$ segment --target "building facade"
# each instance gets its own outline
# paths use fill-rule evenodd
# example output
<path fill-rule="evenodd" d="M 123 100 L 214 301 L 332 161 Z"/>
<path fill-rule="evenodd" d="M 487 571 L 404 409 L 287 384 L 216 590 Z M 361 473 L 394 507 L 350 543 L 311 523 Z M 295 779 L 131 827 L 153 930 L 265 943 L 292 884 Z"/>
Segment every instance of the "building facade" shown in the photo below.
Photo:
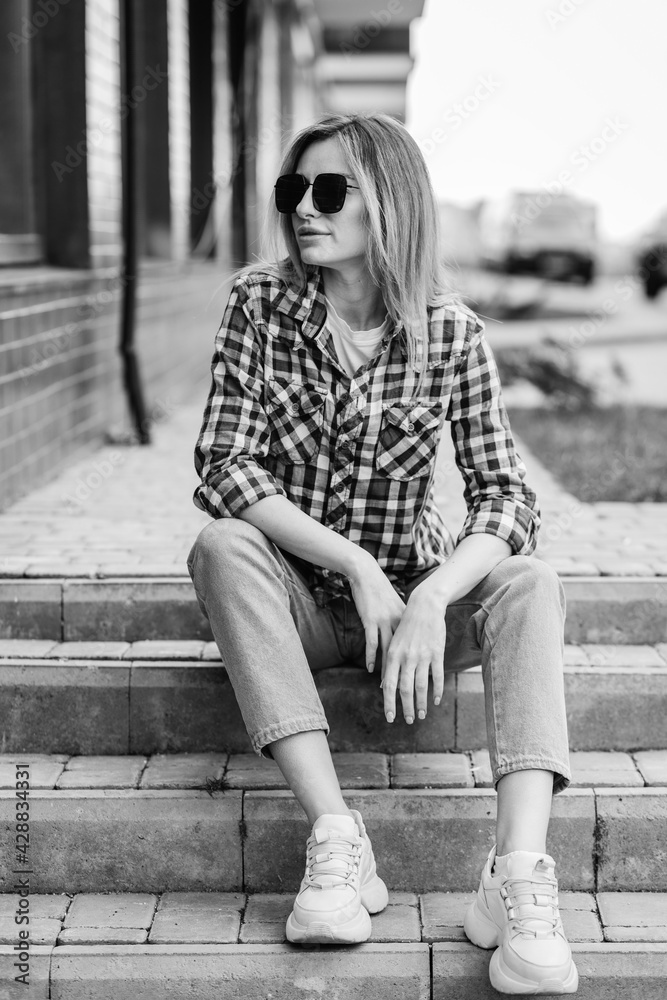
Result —
<path fill-rule="evenodd" d="M 151 426 L 187 397 L 207 372 L 213 338 L 225 302 L 228 274 L 258 251 L 261 222 L 288 136 L 326 110 L 382 110 L 403 118 L 405 83 L 410 66 L 409 22 L 421 13 L 421 1 L 389 0 L 377 13 L 371 3 L 328 0 L 4 0 L 0 8 L 0 133 L 3 143 L 0 192 L 0 507 L 8 505 L 109 436 L 148 441 Z"/>

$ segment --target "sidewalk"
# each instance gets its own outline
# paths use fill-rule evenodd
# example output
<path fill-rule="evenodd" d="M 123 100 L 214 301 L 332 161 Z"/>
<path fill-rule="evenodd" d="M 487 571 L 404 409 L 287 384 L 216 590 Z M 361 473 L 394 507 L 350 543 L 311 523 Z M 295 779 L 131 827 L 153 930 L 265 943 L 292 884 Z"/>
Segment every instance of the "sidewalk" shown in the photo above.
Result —
<path fill-rule="evenodd" d="M 154 426 L 151 446 L 106 446 L 73 466 L 56 479 L 0 513 L 0 577 L 187 577 L 185 559 L 197 534 L 210 518 L 192 505 L 192 494 L 197 482 L 192 456 L 203 410 L 203 403 L 181 406 L 167 420 Z M 585 505 L 561 488 L 521 441 L 516 445 L 528 469 L 528 480 L 538 494 L 544 517 L 537 554 L 564 576 L 667 576 L 667 504 L 598 503 Z M 462 481 L 454 465 L 449 436 L 445 432 L 436 475 L 436 493 L 445 521 L 455 535 L 463 519 Z"/>

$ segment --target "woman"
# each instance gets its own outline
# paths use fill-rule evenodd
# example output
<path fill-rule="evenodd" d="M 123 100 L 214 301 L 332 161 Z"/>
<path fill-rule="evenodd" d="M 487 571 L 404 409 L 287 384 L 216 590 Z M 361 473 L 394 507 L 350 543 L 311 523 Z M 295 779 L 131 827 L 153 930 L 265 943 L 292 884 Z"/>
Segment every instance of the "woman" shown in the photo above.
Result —
<path fill-rule="evenodd" d="M 545 852 L 552 795 L 570 782 L 562 676 L 563 594 L 556 574 L 543 562 L 526 558 L 533 551 L 540 516 L 512 442 L 493 359 L 474 314 L 447 295 L 439 257 L 435 202 L 423 156 L 404 127 L 385 115 L 330 116 L 295 136 L 275 187 L 273 222 L 289 253 L 281 264 L 249 267 L 235 281 L 217 338 L 211 390 L 195 455 L 201 479 L 194 501 L 215 519 L 201 532 L 189 557 L 190 572 L 235 691 L 255 752 L 274 758 L 312 826 L 305 875 L 285 932 L 290 942 L 355 943 L 370 937 L 370 914 L 383 910 L 388 900 L 361 817 L 342 797 L 327 742 L 328 725 L 310 670 L 352 661 L 381 672 L 385 717 L 395 721 L 398 695 L 406 723 L 426 718 L 430 677 L 434 707 L 443 698 L 444 672 L 482 663 L 491 761 L 498 796 L 497 843 L 485 865 L 477 900 L 466 915 L 466 934 L 478 945 L 497 948 L 491 963 L 492 984 L 505 992 L 574 992 L 578 979 L 558 913 L 553 861 Z M 450 423 L 469 513 L 455 545 L 432 499 L 434 463 L 443 422 Z"/>

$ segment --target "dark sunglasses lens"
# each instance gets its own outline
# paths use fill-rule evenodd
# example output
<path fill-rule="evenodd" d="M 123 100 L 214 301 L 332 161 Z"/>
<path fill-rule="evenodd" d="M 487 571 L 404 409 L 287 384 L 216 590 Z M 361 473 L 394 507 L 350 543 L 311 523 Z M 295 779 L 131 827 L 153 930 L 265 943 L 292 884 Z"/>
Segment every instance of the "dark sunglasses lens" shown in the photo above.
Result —
<path fill-rule="evenodd" d="M 278 178 L 275 187 L 275 197 L 276 207 L 279 212 L 287 214 L 293 213 L 302 199 L 308 187 L 307 181 L 301 176 L 297 174 L 287 174 Z"/>
<path fill-rule="evenodd" d="M 347 182 L 343 175 L 332 173 L 323 173 L 316 177 L 313 186 L 313 201 L 318 211 L 325 214 L 331 214 L 339 212 L 344 205 L 347 189 Z"/>

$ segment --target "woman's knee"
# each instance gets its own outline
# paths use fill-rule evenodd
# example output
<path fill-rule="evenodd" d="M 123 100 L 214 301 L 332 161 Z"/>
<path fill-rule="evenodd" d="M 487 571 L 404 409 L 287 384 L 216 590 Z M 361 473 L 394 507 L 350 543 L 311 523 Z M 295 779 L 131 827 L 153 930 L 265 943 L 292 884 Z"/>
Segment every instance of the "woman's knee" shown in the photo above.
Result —
<path fill-rule="evenodd" d="M 564 591 L 559 576 L 552 566 L 543 560 L 533 556 L 513 555 L 499 564 L 505 570 L 510 584 L 515 589 L 529 592 L 538 601 L 546 602 L 555 600 L 564 610 L 565 602 Z"/>
<path fill-rule="evenodd" d="M 267 547 L 270 543 L 262 531 L 251 524 L 239 518 L 221 518 L 212 521 L 202 529 L 196 539 L 188 558 L 188 566 L 191 576 L 201 567 L 214 565 L 218 569 L 243 566 L 246 560 L 249 548 L 255 546 Z"/>

